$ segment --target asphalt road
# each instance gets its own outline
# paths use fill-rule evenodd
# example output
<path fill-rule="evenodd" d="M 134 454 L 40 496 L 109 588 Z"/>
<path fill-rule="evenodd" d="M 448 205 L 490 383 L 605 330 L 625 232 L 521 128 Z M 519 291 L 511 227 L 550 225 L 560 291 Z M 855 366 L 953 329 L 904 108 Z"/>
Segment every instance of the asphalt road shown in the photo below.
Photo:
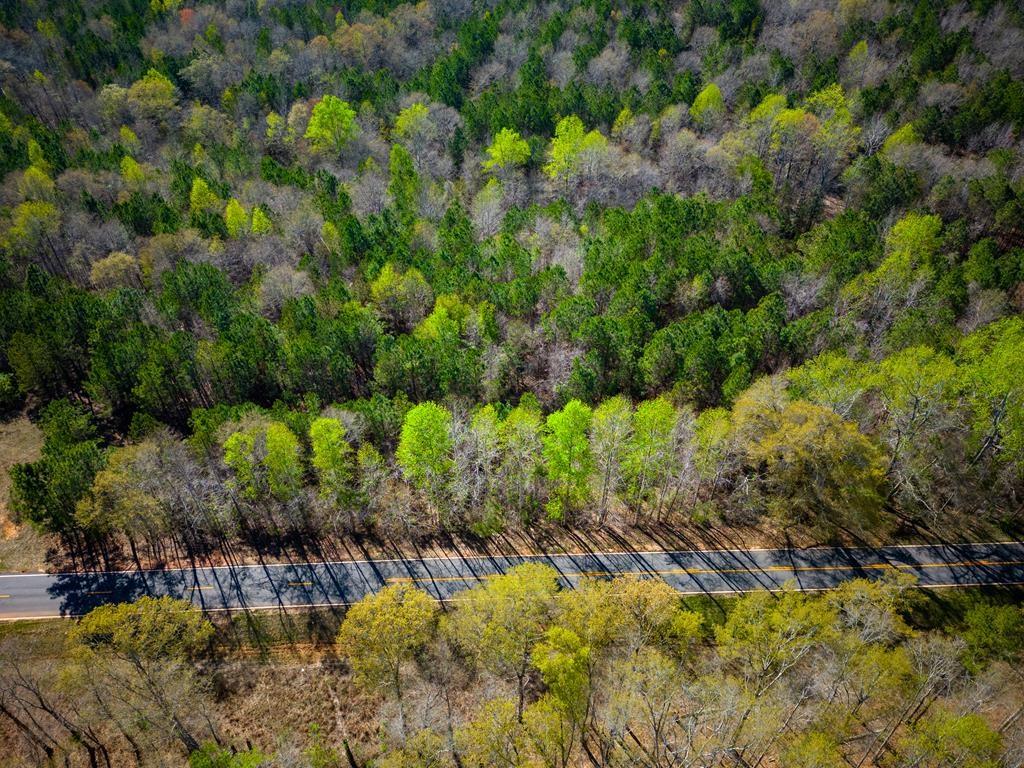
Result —
<path fill-rule="evenodd" d="M 0 620 L 79 616 L 100 604 L 131 601 L 143 595 L 184 597 L 208 612 L 347 605 L 391 583 L 413 583 L 440 600 L 454 599 L 459 592 L 524 561 L 545 563 L 556 569 L 566 585 L 586 576 L 605 577 L 625 573 L 661 578 L 684 594 L 730 594 L 778 588 L 791 579 L 803 590 L 826 590 L 854 577 L 876 577 L 893 568 L 915 575 L 923 587 L 944 588 L 986 585 L 1024 585 L 1024 542 L 949 545 L 906 545 L 875 549 L 833 548 L 581 553 L 531 556 L 461 556 L 338 562 L 232 566 L 122 572 L 0 575 Z"/>

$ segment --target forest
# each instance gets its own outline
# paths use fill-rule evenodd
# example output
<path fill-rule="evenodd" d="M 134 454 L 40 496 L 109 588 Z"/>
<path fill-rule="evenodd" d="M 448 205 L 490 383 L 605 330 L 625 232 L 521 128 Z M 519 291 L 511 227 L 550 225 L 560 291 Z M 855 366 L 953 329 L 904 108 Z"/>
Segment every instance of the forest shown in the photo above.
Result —
<path fill-rule="evenodd" d="M 1007 0 L 197 0 L 7 0 L 0 3 L 0 472 L 0 571 L 151 568 L 312 557 L 353 546 L 368 552 L 595 537 L 633 544 L 658 531 L 749 546 L 1020 539 L 1024 512 L 1024 9 Z M 20 764 L 121 765 L 264 766 L 645 766 L 992 768 L 1022 765 L 1019 596 L 976 594 L 944 624 L 921 616 L 923 596 L 911 584 L 854 582 L 818 596 L 787 590 L 690 608 L 652 581 L 588 581 L 578 588 L 526 568 L 440 606 L 415 588 L 387 589 L 331 619 L 309 662 L 352 696 L 352 715 L 323 714 L 274 733 L 233 720 L 229 708 L 283 661 L 249 672 L 237 617 L 203 617 L 165 599 L 101 608 L 60 630 L 60 649 L 0 623 L 0 740 Z M 17 566 L 18 552 L 46 553 Z"/>

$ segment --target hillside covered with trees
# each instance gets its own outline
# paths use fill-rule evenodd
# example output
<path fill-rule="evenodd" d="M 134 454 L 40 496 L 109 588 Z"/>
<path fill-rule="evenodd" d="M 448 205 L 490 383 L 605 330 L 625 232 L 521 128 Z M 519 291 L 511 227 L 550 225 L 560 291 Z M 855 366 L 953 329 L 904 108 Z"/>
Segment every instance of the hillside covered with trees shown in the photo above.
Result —
<path fill-rule="evenodd" d="M 11 469 L 11 522 L 47 538 L 52 567 L 156 566 L 314 551 L 335 541 L 387 542 L 390 547 L 597 532 L 633 542 L 642 530 L 742 531 L 814 542 L 885 542 L 931 535 L 1020 537 L 1024 490 L 1024 11 L 1012 0 L 338 0 L 34 0 L 0 3 L 0 418 L 29 417 L 43 433 L 42 454 Z M 992 767 L 1021 765 L 1020 708 L 1002 695 L 1016 650 L 908 625 L 896 594 L 864 585 L 824 596 L 748 596 L 710 623 L 644 581 L 559 593 L 549 573 L 494 582 L 528 590 L 529 599 L 480 591 L 452 614 L 410 590 L 386 591 L 344 620 L 338 650 L 352 696 L 384 696 L 383 716 L 359 698 L 364 729 L 346 754 L 337 727 L 276 754 L 281 765 L 480 766 Z M 226 714 L 179 713 L 192 696 L 233 702 L 228 662 L 210 650 L 213 625 L 164 605 L 169 635 L 142 637 L 131 606 L 105 609 L 71 628 L 57 680 L 4 669 L 0 721 L 29 758 L 175 764 L 194 751 L 194 767 L 261 766 L 278 747 L 270 740 L 232 757 L 245 732 Z M 1020 631 L 1019 610 L 961 620 L 1004 638 Z M 602 589 L 644 592 L 635 614 L 598 619 L 618 598 Z M 135 693 L 123 702 L 105 698 L 120 684 Z"/>

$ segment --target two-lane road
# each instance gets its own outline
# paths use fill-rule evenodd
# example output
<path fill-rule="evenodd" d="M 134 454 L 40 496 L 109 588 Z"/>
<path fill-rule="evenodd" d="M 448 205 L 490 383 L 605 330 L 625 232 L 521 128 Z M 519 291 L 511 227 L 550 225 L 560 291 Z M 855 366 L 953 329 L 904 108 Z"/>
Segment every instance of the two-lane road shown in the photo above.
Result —
<path fill-rule="evenodd" d="M 1024 585 L 1024 541 L 951 545 L 909 545 L 878 548 L 832 548 L 613 552 L 522 556 L 464 556 L 210 567 L 125 572 L 0 575 L 0 620 L 79 616 L 100 604 L 130 601 L 143 595 L 183 597 L 206 611 L 225 611 L 349 605 L 389 584 L 412 583 L 441 600 L 453 599 L 458 592 L 523 562 L 541 562 L 557 569 L 564 584 L 571 585 L 584 576 L 605 577 L 631 573 L 664 580 L 683 594 L 735 594 L 761 589 L 778 589 L 788 580 L 805 590 L 828 589 L 854 577 L 874 578 L 893 568 L 914 575 L 922 587 L 939 588 L 990 585 Z"/>

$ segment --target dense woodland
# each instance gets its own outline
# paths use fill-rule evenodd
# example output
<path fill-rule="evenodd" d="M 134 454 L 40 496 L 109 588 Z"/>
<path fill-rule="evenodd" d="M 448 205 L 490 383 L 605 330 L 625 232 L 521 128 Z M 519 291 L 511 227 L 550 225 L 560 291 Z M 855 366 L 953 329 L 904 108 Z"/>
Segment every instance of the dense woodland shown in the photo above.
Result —
<path fill-rule="evenodd" d="M 399 539 L 441 533 L 488 534 L 545 523 L 602 527 L 664 523 L 797 525 L 822 538 L 971 522 L 1018 524 L 1024 462 L 1024 17 L 1012 4 L 879 1 L 682 3 L 386 2 L 106 2 L 4 4 L 0 164 L 0 395 L 7 410 L 28 408 L 47 435 L 42 459 L 14 469 L 17 513 L 81 557 L 198 555 L 234 544 L 366 533 Z"/>

